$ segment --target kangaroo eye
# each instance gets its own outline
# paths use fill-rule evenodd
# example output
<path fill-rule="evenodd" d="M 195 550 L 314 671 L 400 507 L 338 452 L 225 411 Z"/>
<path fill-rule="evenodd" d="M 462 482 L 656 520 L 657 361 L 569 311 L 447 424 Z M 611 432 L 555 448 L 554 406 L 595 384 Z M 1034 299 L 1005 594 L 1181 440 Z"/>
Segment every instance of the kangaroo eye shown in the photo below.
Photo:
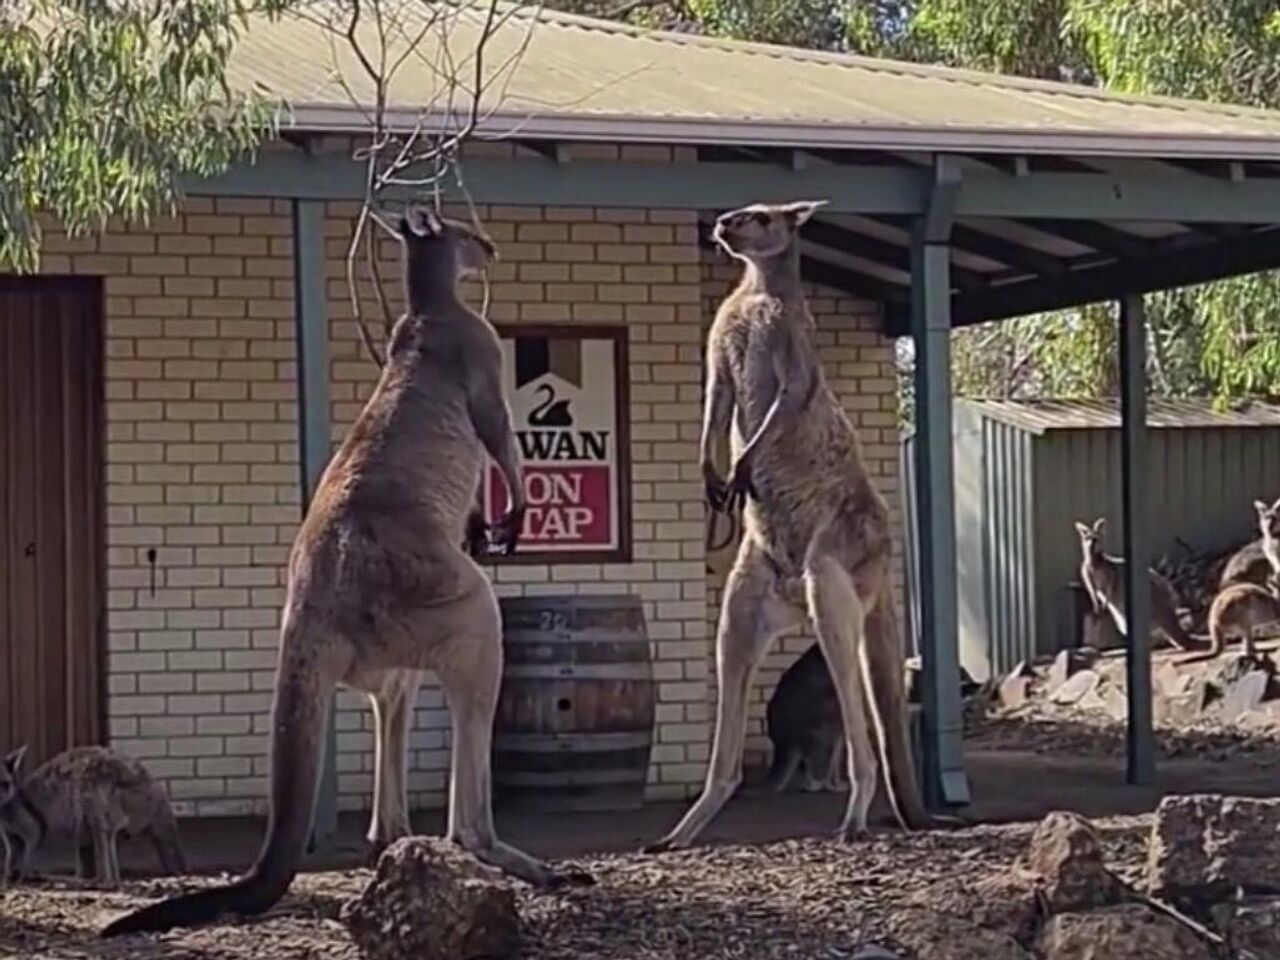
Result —
<path fill-rule="evenodd" d="M 768 214 L 758 211 L 752 213 L 750 217 L 751 221 L 761 226 L 767 225 L 769 218 Z"/>

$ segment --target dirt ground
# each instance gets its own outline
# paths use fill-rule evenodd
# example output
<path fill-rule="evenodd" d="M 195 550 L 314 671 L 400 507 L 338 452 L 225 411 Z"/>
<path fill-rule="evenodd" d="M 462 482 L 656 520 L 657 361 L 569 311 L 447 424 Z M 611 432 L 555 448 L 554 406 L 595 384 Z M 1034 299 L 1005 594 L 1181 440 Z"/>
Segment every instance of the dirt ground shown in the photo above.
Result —
<path fill-rule="evenodd" d="M 1215 792 L 1266 795 L 1278 793 L 1275 768 L 1280 752 L 1269 738 L 1201 744 L 1196 750 L 1166 738 L 1158 783 L 1151 787 L 1127 786 L 1117 730 L 1081 725 L 989 722 L 972 731 L 967 757 L 974 802 L 962 814 L 977 827 L 905 837 L 889 829 L 887 809 L 877 810 L 883 831 L 870 841 L 843 846 L 823 839 L 839 819 L 843 796 L 744 791 L 709 828 L 699 849 L 647 858 L 631 852 L 675 822 L 685 804 L 655 804 L 633 814 L 520 815 L 499 810 L 502 835 L 544 857 L 567 858 L 596 874 L 598 886 L 553 895 L 520 890 L 526 960 L 810 960 L 846 959 L 867 942 L 883 942 L 884 922 L 910 892 L 938 878 L 1002 869 L 1018 855 L 1035 822 L 1052 809 L 1072 809 L 1097 819 L 1117 872 L 1136 876 L 1149 821 L 1146 815 L 1165 792 Z M 357 955 L 338 919 L 341 904 L 366 882 L 360 817 L 344 817 L 337 841 L 315 856 L 282 905 L 261 921 L 115 941 L 97 941 L 95 930 L 127 907 L 207 881 L 136 879 L 112 894 L 56 879 L 0 893 L 0 955 L 45 960 L 303 960 L 347 960 Z M 261 821 L 184 822 L 183 842 L 197 871 L 241 870 L 252 858 L 261 832 Z M 127 873 L 150 870 L 150 851 L 122 847 Z M 423 833 L 440 833 L 441 816 L 425 812 L 414 823 Z"/>

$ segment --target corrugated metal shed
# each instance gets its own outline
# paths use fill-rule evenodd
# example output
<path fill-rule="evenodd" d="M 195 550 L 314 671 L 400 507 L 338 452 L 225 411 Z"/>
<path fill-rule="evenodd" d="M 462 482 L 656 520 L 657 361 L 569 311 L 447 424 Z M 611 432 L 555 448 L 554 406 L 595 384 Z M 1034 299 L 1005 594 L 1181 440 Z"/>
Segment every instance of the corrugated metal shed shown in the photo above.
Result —
<path fill-rule="evenodd" d="M 484 106 L 490 132 L 518 125 L 524 136 L 555 134 L 566 139 L 666 139 L 693 143 L 754 142 L 781 146 L 828 145 L 854 147 L 1063 151 L 1149 154 L 1157 142 L 1164 152 L 1280 158 L 1280 113 L 1166 98 L 1121 95 L 1086 87 L 853 56 L 650 31 L 549 11 L 537 15 L 505 3 L 485 55 L 485 75 L 495 75 Z M 343 35 L 351 5 L 322 2 L 303 5 L 277 22 L 257 17 L 236 50 L 228 78 L 235 89 L 266 89 L 290 102 L 300 128 L 365 130 L 367 121 L 351 100 L 372 103 L 372 84 Z M 487 4 L 461 3 L 461 13 L 445 15 L 446 32 L 424 19 L 448 4 L 383 0 L 392 57 L 420 37 L 418 52 L 406 58 L 389 89 L 389 108 L 410 123 L 425 104 L 445 108 L 451 95 L 443 79 L 446 47 L 463 74 L 475 68 L 470 55 L 484 27 Z M 369 50 L 377 50 L 375 26 L 367 12 L 356 34 Z"/>
<path fill-rule="evenodd" d="M 1121 553 L 1120 442 L 1118 403 L 1114 401 L 1015 402 L 956 399 L 954 436 L 959 627 L 962 665 L 979 679 L 1007 670 L 1024 658 L 1056 651 L 1074 643 L 1071 582 L 1077 580 L 1080 556 L 1074 521 L 1108 518 L 1107 545 L 1113 553 Z M 1216 412 L 1207 401 L 1150 401 L 1149 492 L 1144 499 L 1155 552 L 1148 563 L 1175 547 L 1175 537 L 1199 549 L 1222 549 L 1255 537 L 1253 499 L 1274 500 L 1280 493 L 1280 406 L 1258 403 L 1237 411 Z"/>

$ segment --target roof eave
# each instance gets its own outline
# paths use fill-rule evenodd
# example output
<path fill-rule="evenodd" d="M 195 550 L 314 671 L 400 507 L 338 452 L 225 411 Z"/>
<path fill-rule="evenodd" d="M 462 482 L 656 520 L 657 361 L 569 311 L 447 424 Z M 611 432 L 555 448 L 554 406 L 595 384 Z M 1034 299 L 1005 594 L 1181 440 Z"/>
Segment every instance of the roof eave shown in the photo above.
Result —
<path fill-rule="evenodd" d="M 566 114 L 552 115 L 492 114 L 479 125 L 475 134 L 482 139 L 555 139 L 564 141 L 683 145 L 728 145 L 803 149 L 894 150 L 934 150 L 1014 154 L 1255 161 L 1280 161 L 1280 138 L 1173 134 L 1131 134 L 1088 131 L 1064 131 L 914 126 L 910 127 L 737 121 L 708 118 L 650 118 L 634 116 Z M 366 111 L 349 105 L 293 105 L 288 129 L 323 134 L 359 134 L 369 130 Z M 416 129 L 422 117 L 417 110 L 390 109 L 384 117 L 390 129 L 405 131 Z"/>

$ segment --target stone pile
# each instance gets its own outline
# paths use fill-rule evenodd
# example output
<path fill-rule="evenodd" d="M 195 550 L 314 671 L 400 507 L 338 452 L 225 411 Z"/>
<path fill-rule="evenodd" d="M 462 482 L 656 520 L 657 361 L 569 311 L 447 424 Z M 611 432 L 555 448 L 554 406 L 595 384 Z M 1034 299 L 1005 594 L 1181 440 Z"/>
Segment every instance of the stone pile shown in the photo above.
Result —
<path fill-rule="evenodd" d="M 1126 886 L 1107 867 L 1097 831 L 1089 821 L 1073 813 L 1053 812 L 1039 825 L 1022 856 L 1003 873 L 945 880 L 915 894 L 908 905 L 894 916 L 889 932 L 912 960 L 1245 960 L 1274 960 L 1280 956 L 1280 876 L 1274 867 L 1280 860 L 1280 801 L 1216 796 L 1167 797 L 1159 807 L 1148 843 L 1148 856 L 1141 890 Z"/>

